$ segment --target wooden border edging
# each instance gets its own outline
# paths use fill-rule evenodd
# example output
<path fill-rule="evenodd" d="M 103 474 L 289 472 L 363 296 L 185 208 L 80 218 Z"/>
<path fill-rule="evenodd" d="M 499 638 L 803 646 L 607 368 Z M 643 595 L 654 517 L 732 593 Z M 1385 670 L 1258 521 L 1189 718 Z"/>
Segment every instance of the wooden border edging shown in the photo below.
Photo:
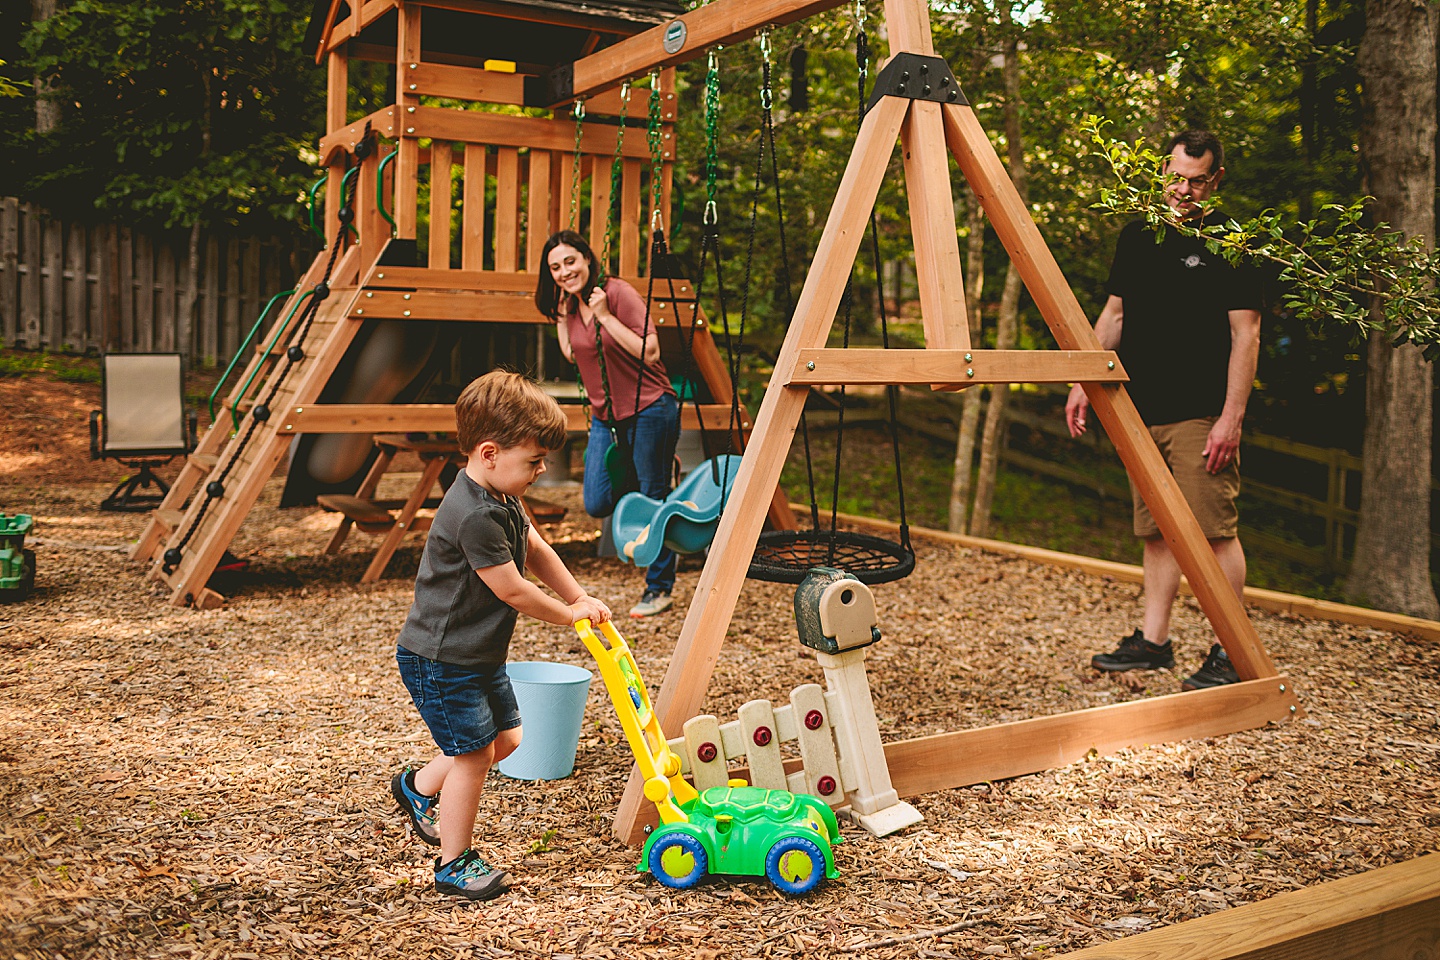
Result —
<path fill-rule="evenodd" d="M 1246 602 L 1262 610 L 1391 631 L 1440 643 L 1440 622 L 1248 586 L 1244 594 Z M 911 536 L 921 536 L 995 553 L 1018 557 L 1040 563 L 1070 568 L 1134 583 L 1143 582 L 1143 572 L 1140 566 L 1087 557 L 1036 547 L 976 537 L 928 528 L 910 526 Z M 838 517 L 847 522 L 897 532 L 899 525 L 891 521 L 839 512 Z M 808 504 L 794 503 L 792 509 L 808 513 Z M 1189 585 L 1182 578 L 1181 593 L 1190 594 Z"/>
<path fill-rule="evenodd" d="M 1408 960 L 1436 956 L 1440 943 L 1440 855 L 1432 854 L 1310 887 L 1063 955 L 1059 960 L 1308 960 Z"/>
<path fill-rule="evenodd" d="M 1301 716 L 1292 683 L 1283 675 L 1195 691 L 1154 697 L 972 729 L 955 731 L 884 744 L 893 786 L 902 798 L 973 784 L 1017 777 L 1074 763 L 1092 754 L 1109 755 L 1122 749 L 1180 740 L 1228 735 Z"/>

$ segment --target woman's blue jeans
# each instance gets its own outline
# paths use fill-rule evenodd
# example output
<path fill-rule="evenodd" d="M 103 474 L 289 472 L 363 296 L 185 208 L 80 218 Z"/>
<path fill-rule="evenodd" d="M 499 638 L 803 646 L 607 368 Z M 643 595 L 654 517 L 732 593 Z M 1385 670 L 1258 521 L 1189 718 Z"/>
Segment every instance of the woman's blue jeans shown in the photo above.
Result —
<path fill-rule="evenodd" d="M 676 446 L 679 435 L 679 405 L 675 396 L 666 393 L 634 417 L 617 423 L 615 429 L 632 450 L 641 493 L 653 499 L 662 500 L 669 494 Z M 583 491 L 585 511 L 591 516 L 603 518 L 611 515 L 619 498 L 612 489 L 604 464 L 605 454 L 613 442 L 610 430 L 599 418 L 592 417 L 585 457 Z M 678 558 L 672 550 L 664 548 L 646 571 L 646 591 L 672 592 Z"/>

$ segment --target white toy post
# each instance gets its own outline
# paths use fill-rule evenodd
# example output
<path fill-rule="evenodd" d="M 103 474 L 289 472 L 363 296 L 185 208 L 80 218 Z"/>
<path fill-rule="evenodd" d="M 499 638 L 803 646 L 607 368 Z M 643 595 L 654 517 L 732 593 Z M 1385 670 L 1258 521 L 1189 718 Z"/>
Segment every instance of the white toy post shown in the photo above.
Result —
<path fill-rule="evenodd" d="M 832 696 L 841 714 L 833 729 L 840 740 L 840 753 L 852 763 L 856 787 L 847 793 L 850 818 L 879 838 L 921 821 L 924 817 L 911 805 L 901 800 L 892 786 L 864 664 L 867 647 L 880 639 L 873 595 L 868 586 L 836 569 L 818 568 L 812 571 L 796 591 L 795 610 L 801 643 L 815 650 Z"/>

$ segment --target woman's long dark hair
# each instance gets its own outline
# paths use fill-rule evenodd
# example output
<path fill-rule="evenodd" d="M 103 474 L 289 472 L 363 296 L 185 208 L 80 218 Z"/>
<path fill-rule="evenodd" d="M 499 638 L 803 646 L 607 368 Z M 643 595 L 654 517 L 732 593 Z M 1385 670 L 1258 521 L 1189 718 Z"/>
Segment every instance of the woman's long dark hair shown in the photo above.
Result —
<path fill-rule="evenodd" d="M 535 300 L 535 304 L 542 314 L 553 321 L 560 320 L 562 309 L 568 313 L 570 306 L 568 295 L 563 294 L 550 272 L 548 256 L 558 245 L 568 245 L 574 248 L 586 259 L 589 269 L 589 280 L 586 288 L 581 291 L 581 296 L 588 298 L 589 292 L 599 285 L 600 271 L 598 261 L 592 249 L 583 236 L 573 230 L 561 230 L 550 236 L 543 247 Z"/>

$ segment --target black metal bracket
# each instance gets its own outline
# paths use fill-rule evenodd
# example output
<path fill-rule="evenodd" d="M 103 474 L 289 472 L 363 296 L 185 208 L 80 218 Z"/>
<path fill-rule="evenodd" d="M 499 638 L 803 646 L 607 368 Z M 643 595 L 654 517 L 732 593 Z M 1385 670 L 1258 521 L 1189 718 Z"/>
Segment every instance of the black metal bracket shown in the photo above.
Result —
<path fill-rule="evenodd" d="M 538 76 L 525 76 L 524 81 L 523 98 L 525 107 L 551 108 L 574 99 L 574 62 L 559 65 L 545 74 Z"/>
<path fill-rule="evenodd" d="M 866 108 L 867 112 L 884 96 L 962 105 L 969 104 L 947 63 L 942 58 L 901 52 L 893 57 L 876 77 L 871 96 Z"/>

